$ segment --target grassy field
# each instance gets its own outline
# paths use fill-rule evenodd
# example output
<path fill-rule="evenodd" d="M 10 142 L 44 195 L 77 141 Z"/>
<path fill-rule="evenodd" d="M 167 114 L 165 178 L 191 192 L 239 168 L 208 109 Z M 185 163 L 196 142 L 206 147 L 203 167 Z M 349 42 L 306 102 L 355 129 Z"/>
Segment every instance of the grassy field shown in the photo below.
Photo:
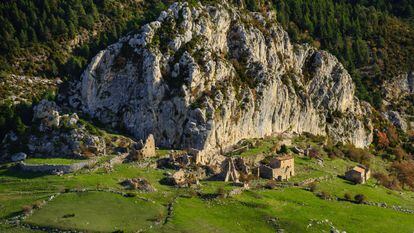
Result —
<path fill-rule="evenodd" d="M 297 188 L 287 188 L 279 190 L 269 190 L 249 191 L 235 198 L 204 201 L 197 198 L 182 198 L 178 200 L 173 220 L 163 227 L 164 232 L 275 232 L 278 228 L 282 228 L 289 232 L 328 232 L 333 226 L 337 229 L 349 232 L 411 232 L 414 228 L 414 216 L 376 207 L 353 204 L 347 202 L 327 201 L 320 199 L 310 192 Z"/>
<path fill-rule="evenodd" d="M 317 183 L 315 192 L 311 192 L 299 187 L 290 187 L 268 190 L 255 185 L 266 183 L 265 179 L 255 181 L 252 189 L 241 194 L 230 198 L 216 198 L 220 189 L 227 192 L 235 188 L 232 184 L 218 181 L 202 181 L 200 186 L 196 190 L 188 188 L 179 189 L 164 185 L 160 182 L 168 171 L 150 168 L 141 168 L 133 164 L 125 164 L 117 165 L 112 172 L 107 172 L 103 169 L 92 171 L 82 171 L 72 174 L 57 176 L 32 173 L 23 173 L 11 167 L 3 166 L 0 170 L 0 232 L 36 232 L 25 228 L 15 228 L 5 223 L 5 220 L 21 213 L 23 206 L 35 203 L 57 193 L 63 193 L 33 213 L 25 222 L 32 225 L 52 227 L 62 229 L 76 229 L 84 231 L 112 232 L 118 230 L 126 232 L 135 232 L 141 230 L 145 232 L 272 232 L 283 229 L 287 232 L 328 232 L 332 227 L 347 232 L 414 232 L 414 215 L 396 211 L 392 209 L 358 204 L 338 200 L 334 197 L 342 198 L 346 192 L 351 195 L 364 194 L 369 202 L 384 202 L 390 205 L 399 205 L 409 209 L 414 209 L 414 193 L 406 191 L 392 191 L 375 184 L 374 179 L 363 185 L 354 185 L 338 177 L 344 173 L 348 167 L 356 164 L 348 160 L 324 158 L 323 166 L 307 158 L 295 157 L 295 176 L 290 181 L 299 182 L 311 178 L 328 177 L 328 179 Z M 156 188 L 158 192 L 148 193 L 126 190 L 118 183 L 132 177 L 144 177 Z M 374 169 L 384 169 L 386 164 L 378 158 L 373 158 Z M 125 197 L 119 194 L 109 193 L 110 190 L 134 193 L 133 197 Z M 315 194 L 324 192 L 335 198 L 331 200 L 321 199 Z M 66 190 L 84 190 L 92 190 L 88 192 L 74 193 Z M 172 213 L 168 215 L 168 206 L 172 206 Z"/>
<path fill-rule="evenodd" d="M 26 159 L 24 162 L 28 164 L 40 164 L 59 165 L 68 165 L 85 161 L 87 160 L 81 159 L 76 159 L 58 158 L 28 158 L 30 159 Z"/>
<path fill-rule="evenodd" d="M 110 232 L 120 230 L 128 232 L 146 230 L 156 223 L 158 219 L 163 220 L 166 210 L 162 205 L 139 199 L 135 197 L 127 198 L 117 194 L 102 192 L 88 192 L 84 193 L 72 193 L 62 194 L 29 217 L 26 222 L 34 225 L 55 227 L 62 229 L 76 229 L 89 231 Z"/>

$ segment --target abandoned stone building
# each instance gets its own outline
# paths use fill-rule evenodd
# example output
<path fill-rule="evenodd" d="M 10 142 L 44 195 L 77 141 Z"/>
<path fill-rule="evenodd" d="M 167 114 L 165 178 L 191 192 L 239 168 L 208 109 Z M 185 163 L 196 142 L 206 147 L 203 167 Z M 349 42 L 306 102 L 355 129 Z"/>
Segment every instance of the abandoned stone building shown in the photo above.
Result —
<path fill-rule="evenodd" d="M 267 179 L 273 179 L 281 181 L 287 180 L 291 177 L 295 175 L 294 172 L 294 160 L 293 156 L 289 155 L 283 155 L 285 156 L 275 157 L 270 160 L 268 164 L 261 165 L 259 168 L 260 177 Z"/>
<path fill-rule="evenodd" d="M 363 184 L 369 179 L 371 175 L 371 171 L 366 167 L 362 165 L 358 165 L 349 170 L 345 173 L 345 179 L 351 181 L 355 183 Z"/>

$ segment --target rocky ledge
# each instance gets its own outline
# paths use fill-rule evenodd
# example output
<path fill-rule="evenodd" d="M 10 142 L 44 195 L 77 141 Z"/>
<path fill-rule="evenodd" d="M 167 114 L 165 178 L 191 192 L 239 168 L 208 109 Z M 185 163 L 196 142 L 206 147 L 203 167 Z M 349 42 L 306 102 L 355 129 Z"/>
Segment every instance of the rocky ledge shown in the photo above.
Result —
<path fill-rule="evenodd" d="M 81 81 L 75 83 L 69 99 L 71 105 L 112 126 L 126 129 L 137 138 L 144 139 L 150 134 L 154 135 L 157 146 L 176 148 L 189 148 L 206 151 L 221 151 L 243 138 L 262 137 L 283 132 L 307 132 L 318 135 L 327 135 L 337 142 L 351 143 L 359 147 L 366 147 L 372 140 L 372 126 L 368 116 L 371 108 L 367 103 L 361 103 L 354 95 L 355 87 L 349 74 L 333 55 L 306 45 L 299 45 L 291 42 L 288 35 L 276 21 L 272 12 L 267 15 L 248 12 L 226 3 L 207 6 L 199 4 L 175 3 L 155 21 L 145 25 L 136 33 L 132 33 L 97 54 L 82 75 Z"/>

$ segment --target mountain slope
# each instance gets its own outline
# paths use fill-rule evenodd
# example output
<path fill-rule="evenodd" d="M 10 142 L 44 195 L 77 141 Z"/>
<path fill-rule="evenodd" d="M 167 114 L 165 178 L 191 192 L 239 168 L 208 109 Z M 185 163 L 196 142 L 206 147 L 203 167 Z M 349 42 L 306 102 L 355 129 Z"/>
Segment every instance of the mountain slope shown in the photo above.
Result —
<path fill-rule="evenodd" d="M 125 129 L 138 138 L 145 138 L 148 134 L 153 133 L 159 146 L 208 150 L 225 149 L 242 138 L 261 137 L 286 131 L 293 132 L 308 132 L 332 137 L 334 141 L 349 142 L 361 147 L 368 145 L 372 140 L 370 120 L 363 116 L 369 113 L 370 107 L 361 103 L 354 95 L 355 87 L 349 74 L 335 57 L 326 52 L 291 43 L 287 34 L 279 25 L 275 24 L 271 14 L 265 17 L 258 13 L 247 12 L 228 5 L 203 6 L 198 4 L 190 7 L 185 3 L 175 3 L 155 21 L 142 27 L 139 33 L 127 36 L 98 54 L 92 61 L 82 76 L 82 81 L 76 84 L 70 102 L 104 123 Z"/>

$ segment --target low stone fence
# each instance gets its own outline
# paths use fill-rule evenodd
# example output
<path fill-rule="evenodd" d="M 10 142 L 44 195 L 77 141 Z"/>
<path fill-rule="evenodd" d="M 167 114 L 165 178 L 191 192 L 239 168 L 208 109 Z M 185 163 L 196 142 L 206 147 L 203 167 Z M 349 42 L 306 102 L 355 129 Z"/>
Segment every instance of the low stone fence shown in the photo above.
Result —
<path fill-rule="evenodd" d="M 25 172 L 37 172 L 51 174 L 63 174 L 72 173 L 86 167 L 92 167 L 97 163 L 97 159 L 92 159 L 87 161 L 66 165 L 62 165 L 40 164 L 27 164 L 21 161 L 18 165 L 19 169 Z"/>
<path fill-rule="evenodd" d="M 335 176 L 329 175 L 324 176 L 315 178 L 310 178 L 303 181 L 294 183 L 295 186 L 300 186 L 298 187 L 306 186 L 314 182 L 326 181 L 331 179 Z"/>

